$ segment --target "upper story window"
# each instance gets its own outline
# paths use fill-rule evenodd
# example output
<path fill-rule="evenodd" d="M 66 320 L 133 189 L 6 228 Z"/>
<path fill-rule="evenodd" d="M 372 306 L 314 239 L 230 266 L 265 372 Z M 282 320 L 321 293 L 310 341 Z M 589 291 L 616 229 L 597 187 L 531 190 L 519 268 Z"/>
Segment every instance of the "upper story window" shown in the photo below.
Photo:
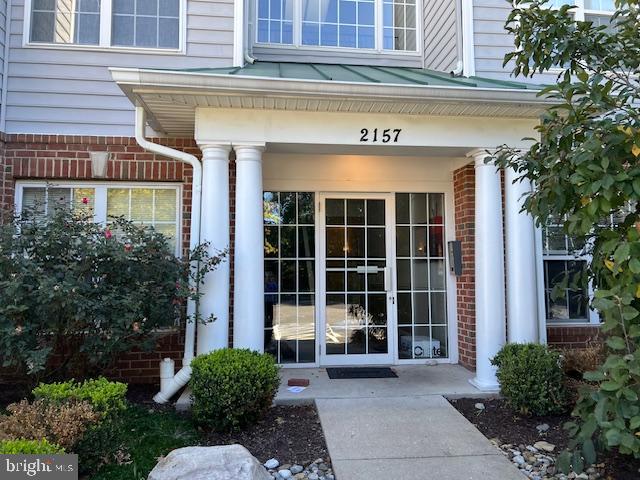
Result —
<path fill-rule="evenodd" d="M 162 49 L 176 49 L 180 48 L 181 0 L 27 0 L 27 11 L 30 15 L 28 39 L 30 43 L 55 44 L 71 44 L 76 45 L 157 48 Z"/>
<path fill-rule="evenodd" d="M 605 25 L 609 25 L 611 16 L 615 10 L 615 5 L 614 0 L 552 0 L 550 5 L 557 7 L 567 4 L 576 6 L 574 10 L 576 20 L 581 21 L 589 21 L 593 22 L 595 26 Z"/>
<path fill-rule="evenodd" d="M 31 33 L 30 38 L 32 42 L 43 42 L 52 43 L 96 45 L 99 43 L 100 23 L 100 0 L 80 0 L 76 2 L 69 0 L 32 0 Z"/>
<path fill-rule="evenodd" d="M 386 51 L 416 52 L 418 47 L 418 9 L 417 0 L 257 0 L 257 43 L 274 44 L 308 47 L 332 47 Z"/>

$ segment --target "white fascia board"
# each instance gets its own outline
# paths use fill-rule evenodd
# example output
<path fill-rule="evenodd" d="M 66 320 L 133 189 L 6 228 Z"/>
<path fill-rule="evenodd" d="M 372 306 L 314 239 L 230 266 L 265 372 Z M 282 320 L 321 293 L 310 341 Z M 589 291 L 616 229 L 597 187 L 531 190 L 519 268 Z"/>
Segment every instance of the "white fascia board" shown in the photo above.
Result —
<path fill-rule="evenodd" d="M 375 84 L 352 82 L 289 79 L 265 77 L 232 75 L 191 72 L 172 72 L 144 69 L 110 68 L 113 79 L 124 89 L 135 91 L 141 86 L 148 93 L 185 93 L 202 94 L 204 89 L 210 93 L 219 93 L 244 95 L 249 94 L 272 95 L 290 97 L 331 97 L 378 101 L 437 101 L 460 102 L 480 104 L 520 104 L 544 107 L 553 103 L 550 99 L 539 97 L 537 90 L 528 90 L 512 88 L 490 88 L 484 87 L 409 85 L 405 84 Z"/>

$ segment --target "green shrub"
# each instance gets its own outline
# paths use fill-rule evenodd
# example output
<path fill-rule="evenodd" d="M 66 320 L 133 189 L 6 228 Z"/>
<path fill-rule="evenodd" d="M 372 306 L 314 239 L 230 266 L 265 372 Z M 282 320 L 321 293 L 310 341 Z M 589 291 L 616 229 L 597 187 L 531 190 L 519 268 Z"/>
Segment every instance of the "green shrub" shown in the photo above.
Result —
<path fill-rule="evenodd" d="M 567 393 L 564 383 L 564 377 L 559 354 L 540 344 L 506 344 L 492 360 L 492 364 L 498 367 L 497 376 L 501 386 L 501 392 L 509 404 L 515 409 L 526 414 L 545 415 L 563 412 L 567 409 Z"/>
<path fill-rule="evenodd" d="M 127 390 L 127 385 L 123 383 L 110 381 L 103 377 L 87 380 L 81 383 L 72 380 L 64 382 L 46 384 L 42 383 L 37 386 L 32 392 L 36 399 L 40 399 L 53 402 L 62 402 L 72 400 L 89 402 L 96 412 L 107 415 L 126 407 L 125 397 Z"/>
<path fill-rule="evenodd" d="M 19 439 L 17 440 L 6 440 L 0 441 L 0 454 L 62 454 L 66 451 L 61 447 L 55 444 L 49 443 L 46 439 L 36 440 L 31 440 Z"/>
<path fill-rule="evenodd" d="M 230 349 L 221 349 L 209 354 L 196 357 L 191 364 L 193 369 L 191 384 L 193 400 L 192 414 L 198 423 L 213 426 L 216 430 L 225 431 L 236 430 L 260 418 L 271 405 L 279 384 L 278 368 L 272 356 L 248 350 Z"/>

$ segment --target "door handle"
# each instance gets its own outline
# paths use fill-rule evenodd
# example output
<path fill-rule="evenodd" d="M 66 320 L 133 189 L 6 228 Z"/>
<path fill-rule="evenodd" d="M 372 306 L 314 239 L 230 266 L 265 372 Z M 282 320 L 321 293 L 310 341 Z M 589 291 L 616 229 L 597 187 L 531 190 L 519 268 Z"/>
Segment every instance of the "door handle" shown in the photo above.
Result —
<path fill-rule="evenodd" d="M 387 292 L 391 292 L 392 290 L 392 271 L 391 267 L 387 266 L 388 267 L 384 267 L 384 283 L 385 291 Z"/>

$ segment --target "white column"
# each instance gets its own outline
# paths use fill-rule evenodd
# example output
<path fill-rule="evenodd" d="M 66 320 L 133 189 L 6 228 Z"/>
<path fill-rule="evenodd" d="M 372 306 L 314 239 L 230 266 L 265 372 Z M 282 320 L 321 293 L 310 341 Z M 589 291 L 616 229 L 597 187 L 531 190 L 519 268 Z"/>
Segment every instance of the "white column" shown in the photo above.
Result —
<path fill-rule="evenodd" d="M 236 154 L 236 192 L 234 274 L 234 317 L 233 344 L 234 348 L 246 348 L 262 352 L 264 347 L 264 259 L 263 214 L 262 161 L 263 146 L 239 145 L 234 147 Z"/>
<path fill-rule="evenodd" d="M 474 158 L 475 164 L 475 287 L 476 305 L 476 377 L 470 382 L 482 391 L 495 391 L 500 388 L 496 376 L 496 369 L 491 365 L 490 361 L 505 343 L 506 330 L 505 313 L 505 291 L 501 183 L 500 172 L 493 163 L 485 163 L 486 150 L 475 150 L 467 155 Z"/>
<path fill-rule="evenodd" d="M 531 183 L 527 180 L 515 181 L 518 176 L 514 169 L 508 168 L 505 172 L 505 211 L 506 267 L 507 321 L 507 334 L 509 343 L 523 343 L 538 342 L 538 310 L 536 263 L 535 230 L 533 217 L 521 211 L 524 201 L 524 196 L 531 191 Z"/>
<path fill-rule="evenodd" d="M 229 210 L 229 160 L 230 146 L 222 145 L 202 145 L 201 149 L 203 153 L 202 161 L 203 165 L 201 217 L 200 237 L 201 243 L 209 242 L 209 251 L 212 256 L 230 248 Z M 214 322 L 205 324 L 200 323 L 197 327 L 197 354 L 202 354 L 228 346 L 229 327 L 230 271 L 230 263 L 228 255 L 213 272 L 208 273 L 201 288 L 202 296 L 200 300 L 200 313 L 205 319 L 212 314 L 216 317 Z"/>

